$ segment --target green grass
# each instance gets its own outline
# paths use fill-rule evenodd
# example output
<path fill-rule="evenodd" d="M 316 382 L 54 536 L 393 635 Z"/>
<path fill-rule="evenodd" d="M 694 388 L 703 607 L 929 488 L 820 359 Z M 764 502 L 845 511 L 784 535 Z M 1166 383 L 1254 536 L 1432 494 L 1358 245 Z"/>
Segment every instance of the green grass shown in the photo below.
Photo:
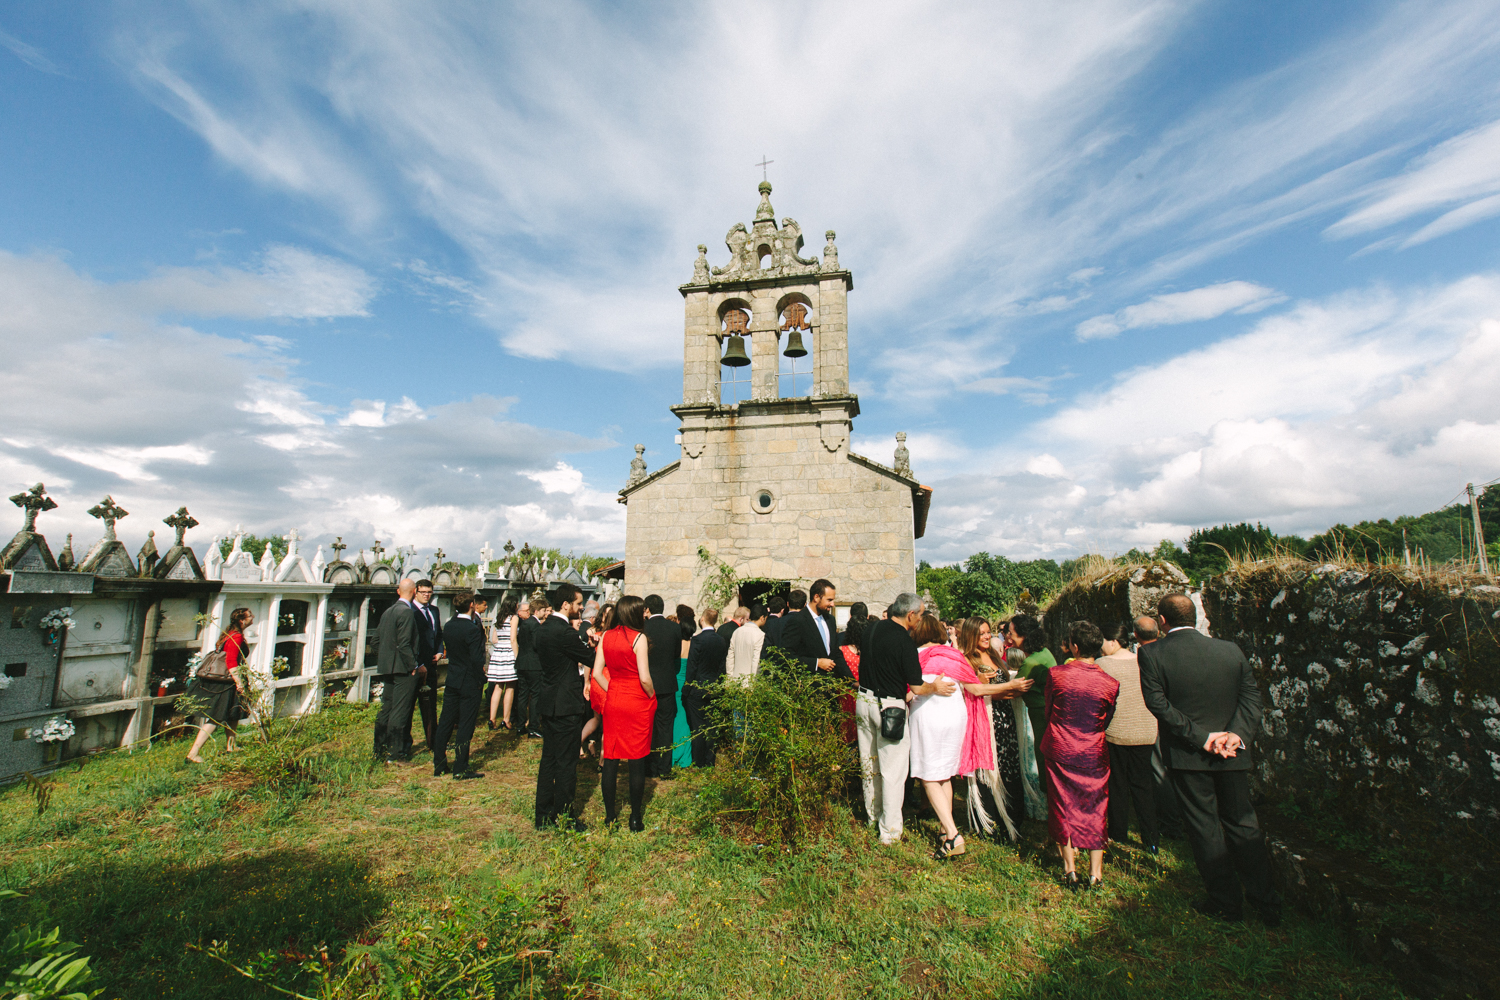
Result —
<path fill-rule="evenodd" d="M 426 756 L 411 765 L 367 766 L 369 709 L 330 711 L 304 734 L 298 756 L 247 745 L 244 766 L 217 753 L 203 769 L 187 766 L 180 741 L 132 755 L 112 754 L 61 771 L 45 815 L 23 786 L 0 791 L 0 886 L 25 891 L 6 917 L 57 926 L 93 956 L 108 998 L 276 996 L 195 948 L 222 941 L 224 958 L 311 996 L 319 994 L 320 945 L 335 965 L 352 946 L 367 968 L 401 966 L 425 996 L 732 997 L 1401 997 L 1387 973 L 1352 960 L 1330 927 L 1293 915 L 1275 932 L 1255 923 L 1225 929 L 1190 911 L 1199 884 L 1184 845 L 1170 844 L 1161 874 L 1130 850 L 1109 856 L 1103 894 L 1075 896 L 1060 890 L 1040 824 L 1027 824 L 1025 851 L 975 841 L 964 858 L 930 861 L 931 822 L 910 825 L 906 844 L 884 850 L 840 808 L 830 834 L 794 856 L 699 827 L 698 774 L 655 786 L 647 807 L 647 833 L 538 834 L 531 829 L 531 796 L 538 746 L 480 730 L 482 781 L 432 779 Z M 582 770 L 586 820 L 602 819 L 593 774 Z"/>

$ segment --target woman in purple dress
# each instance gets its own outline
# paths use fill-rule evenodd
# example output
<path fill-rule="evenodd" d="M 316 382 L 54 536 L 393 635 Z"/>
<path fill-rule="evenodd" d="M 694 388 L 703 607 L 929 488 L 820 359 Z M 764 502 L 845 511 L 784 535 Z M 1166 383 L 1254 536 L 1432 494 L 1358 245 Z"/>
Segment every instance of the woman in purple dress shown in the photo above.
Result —
<path fill-rule="evenodd" d="M 1071 658 L 1061 666 L 1051 668 L 1046 689 L 1046 729 L 1040 749 L 1044 767 L 1043 774 L 1049 801 L 1049 832 L 1059 847 L 1064 866 L 1063 885 L 1074 890 L 1082 885 L 1075 866 L 1077 850 L 1089 850 L 1090 873 L 1087 887 L 1094 890 L 1101 885 L 1103 852 L 1107 838 L 1109 758 L 1105 732 L 1115 711 L 1120 684 L 1094 662 L 1102 651 L 1103 637 L 1101 630 L 1089 621 L 1072 622 L 1064 649 Z"/>

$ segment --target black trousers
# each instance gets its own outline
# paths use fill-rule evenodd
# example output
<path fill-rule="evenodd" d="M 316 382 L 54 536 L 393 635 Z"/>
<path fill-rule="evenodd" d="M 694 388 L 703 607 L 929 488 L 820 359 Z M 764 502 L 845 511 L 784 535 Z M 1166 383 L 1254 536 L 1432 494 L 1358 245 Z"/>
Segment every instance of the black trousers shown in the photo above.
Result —
<path fill-rule="evenodd" d="M 1183 811 L 1187 837 L 1212 903 L 1227 915 L 1237 916 L 1242 913 L 1244 896 L 1260 909 L 1278 908 L 1281 900 L 1271 887 L 1270 865 L 1263 834 L 1250 799 L 1249 770 L 1223 771 L 1173 770 L 1169 774 Z"/>
<path fill-rule="evenodd" d="M 404 728 L 409 725 L 418 685 L 417 673 L 400 675 L 382 675 L 377 679 L 384 685 L 381 697 L 381 708 L 377 716 L 375 728 L 375 751 L 377 755 L 406 752 L 410 745 L 403 739 Z"/>
<path fill-rule="evenodd" d="M 657 690 L 657 707 L 653 722 L 652 749 L 650 756 L 650 773 L 654 776 L 660 778 L 671 774 L 675 722 L 678 704 L 676 691 L 666 692 Z"/>
<path fill-rule="evenodd" d="M 1159 737 L 1152 756 L 1152 765 L 1155 782 L 1156 804 L 1156 813 L 1159 831 L 1162 835 L 1175 839 L 1182 839 L 1186 836 L 1182 809 L 1170 778 L 1162 742 Z"/>
<path fill-rule="evenodd" d="M 543 715 L 540 720 L 541 731 L 543 735 L 542 754 L 538 773 L 535 804 L 535 823 L 538 828 L 555 823 L 559 816 L 573 816 L 582 728 L 591 715 L 587 714 L 555 716 Z"/>
<path fill-rule="evenodd" d="M 434 682 L 435 668 L 429 667 L 427 673 L 419 684 L 415 697 L 415 706 L 421 717 L 425 742 L 430 750 L 433 746 L 436 728 L 438 723 L 437 690 Z M 411 716 L 408 721 L 404 731 L 404 747 L 409 751 L 414 745 L 411 730 Z"/>
<path fill-rule="evenodd" d="M 693 766 L 701 768 L 709 768 L 714 765 L 716 756 L 713 738 L 706 730 L 709 725 L 708 709 L 712 702 L 712 696 L 691 685 L 682 689 L 681 694 L 682 705 L 691 734 L 691 746 Z"/>
<path fill-rule="evenodd" d="M 461 774 L 468 770 L 470 744 L 483 700 L 483 687 L 466 689 L 449 685 L 445 689 L 441 717 L 437 724 L 433 749 L 435 774 L 447 770 L 447 749 L 451 737 L 455 748 L 454 771 Z"/>
<path fill-rule="evenodd" d="M 1143 844 L 1149 848 L 1158 845 L 1160 837 L 1156 814 L 1156 780 L 1152 765 L 1155 744 L 1128 746 L 1109 743 L 1108 747 L 1110 766 L 1107 815 L 1109 839 L 1122 843 L 1128 839 L 1130 812 L 1134 809 Z"/>
<path fill-rule="evenodd" d="M 513 724 L 522 732 L 539 732 L 539 716 L 537 712 L 537 702 L 541 686 L 542 674 L 536 671 L 518 671 L 517 687 L 512 715 Z"/>

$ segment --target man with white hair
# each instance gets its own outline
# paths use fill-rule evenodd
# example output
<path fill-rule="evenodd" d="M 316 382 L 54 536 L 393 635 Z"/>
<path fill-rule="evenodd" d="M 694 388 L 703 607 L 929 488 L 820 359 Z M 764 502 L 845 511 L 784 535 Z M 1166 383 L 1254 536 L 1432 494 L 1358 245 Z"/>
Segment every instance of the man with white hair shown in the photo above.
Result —
<path fill-rule="evenodd" d="M 916 697 L 935 693 L 946 697 L 956 691 L 956 683 L 941 675 L 932 682 L 924 682 L 916 643 L 908 633 L 922 618 L 923 602 L 915 593 L 901 593 L 890 606 L 887 617 L 869 629 L 862 644 L 858 693 L 856 699 L 856 729 L 863 770 L 864 801 L 869 823 L 877 828 L 882 845 L 894 844 L 902 838 L 904 793 L 910 766 L 909 735 L 907 731 L 907 704 Z"/>

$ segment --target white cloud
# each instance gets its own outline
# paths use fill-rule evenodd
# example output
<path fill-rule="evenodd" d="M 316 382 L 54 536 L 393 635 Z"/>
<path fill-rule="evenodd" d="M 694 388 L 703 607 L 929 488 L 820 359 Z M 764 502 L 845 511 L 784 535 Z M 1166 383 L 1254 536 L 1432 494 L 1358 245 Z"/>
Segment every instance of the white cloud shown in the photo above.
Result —
<path fill-rule="evenodd" d="M 1244 281 L 1231 281 L 1182 292 L 1157 295 L 1145 302 L 1127 307 L 1112 315 L 1096 316 L 1079 324 L 1076 329 L 1077 338 L 1081 341 L 1112 337 L 1125 330 L 1149 328 L 1209 320 L 1231 312 L 1248 313 L 1259 311 L 1286 299 L 1272 289 Z"/>
<path fill-rule="evenodd" d="M 39 49 L 3 31 L 0 31 L 0 46 L 8 49 L 24 63 L 34 69 L 53 75 L 65 75 L 60 68 Z"/>
<path fill-rule="evenodd" d="M 1333 238 L 1341 238 L 1389 226 L 1419 214 L 1450 205 L 1459 205 L 1405 240 L 1401 246 L 1412 246 L 1500 213 L 1500 119 L 1441 143 L 1414 161 L 1406 173 L 1374 186 L 1373 200 L 1329 226 L 1325 233 Z"/>
<path fill-rule="evenodd" d="M 530 530 L 533 542 L 616 551 L 623 545 L 623 516 L 611 496 L 592 490 L 558 454 L 591 450 L 602 443 L 509 420 L 515 400 L 481 396 L 424 408 L 413 400 L 351 400 L 336 410 L 313 401 L 285 372 L 296 364 L 289 342 L 273 337 L 250 341 L 206 334 L 158 314 L 234 315 L 251 310 L 238 284 L 177 272 L 167 281 L 100 283 L 53 259 L 0 255 L 0 348 L 7 360 L 0 370 L 0 477 L 17 485 L 44 481 L 62 507 L 45 515 L 43 526 L 57 549 L 67 531 L 85 545 L 99 530 L 85 511 L 107 492 L 134 515 L 121 524 L 121 537 L 133 546 L 175 508 L 186 503 L 203 524 L 193 536 L 199 546 L 238 523 L 261 534 L 297 526 L 312 543 L 337 533 L 356 546 L 371 538 L 475 552 L 486 536 Z M 353 308 L 357 301 L 315 282 L 299 291 L 302 315 Z M 338 273 L 294 255 L 278 257 L 296 272 Z M 552 467 L 542 484 L 524 473 Z M 213 300 L 216 287 L 228 301 Z"/>
<path fill-rule="evenodd" d="M 583 476 L 581 472 L 564 462 L 559 461 L 553 469 L 536 472 L 523 473 L 526 477 L 540 484 L 546 493 L 575 493 L 583 487 Z"/>
<path fill-rule="evenodd" d="M 1192 528 L 1228 521 L 1262 521 L 1283 532 L 1316 533 L 1335 523 L 1435 509 L 1465 484 L 1500 476 L 1500 400 L 1491 389 L 1500 382 L 1500 276 L 1491 273 L 1437 286 L 1398 291 L 1377 288 L 1299 304 L 1284 314 L 1262 318 L 1248 332 L 1119 377 L 1111 387 L 1080 399 L 997 451 L 1044 452 L 1021 468 L 1042 477 L 1019 475 L 998 462 L 974 464 L 995 471 L 934 482 L 937 494 L 923 556 L 938 562 L 986 547 L 1015 557 L 1122 551 L 1132 546 L 1149 547 L 1162 537 L 1182 540 Z"/>

